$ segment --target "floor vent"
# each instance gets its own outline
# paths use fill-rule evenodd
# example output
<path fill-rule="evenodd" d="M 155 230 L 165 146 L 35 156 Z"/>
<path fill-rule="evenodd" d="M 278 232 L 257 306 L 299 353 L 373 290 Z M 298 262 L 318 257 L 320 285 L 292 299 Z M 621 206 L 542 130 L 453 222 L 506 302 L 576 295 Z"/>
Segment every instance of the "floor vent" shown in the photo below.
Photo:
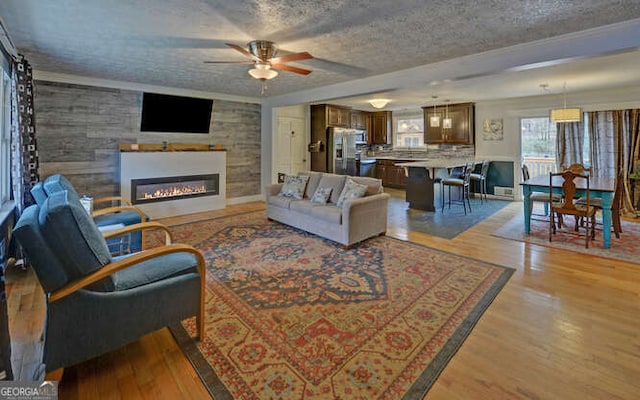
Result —
<path fill-rule="evenodd" d="M 514 198 L 514 188 L 509 187 L 505 187 L 495 186 L 494 189 L 494 195 L 497 196 Z"/>

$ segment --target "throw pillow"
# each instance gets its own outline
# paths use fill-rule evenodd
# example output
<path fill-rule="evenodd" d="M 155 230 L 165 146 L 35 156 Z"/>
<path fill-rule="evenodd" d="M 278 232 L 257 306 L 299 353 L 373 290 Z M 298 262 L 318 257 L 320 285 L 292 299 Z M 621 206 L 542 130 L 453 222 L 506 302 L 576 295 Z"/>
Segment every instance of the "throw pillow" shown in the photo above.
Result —
<path fill-rule="evenodd" d="M 317 188 L 311 199 L 311 203 L 325 204 L 327 203 L 332 190 L 332 188 L 328 187 L 329 188 L 324 188 L 318 187 L 320 188 Z"/>
<path fill-rule="evenodd" d="M 279 196 L 294 198 L 299 200 L 303 198 L 304 193 L 306 185 L 309 179 L 309 176 L 292 176 L 286 175 L 284 183 L 279 194 Z"/>
<path fill-rule="evenodd" d="M 321 178 L 318 187 L 331 187 L 332 191 L 329 202 L 336 204 L 343 189 L 345 184 L 346 176 L 344 175 L 337 175 L 328 173 L 324 173 Z"/>
<path fill-rule="evenodd" d="M 351 199 L 359 198 L 364 196 L 367 190 L 367 185 L 362 185 L 357 183 L 351 179 L 347 179 L 343 190 L 338 200 L 337 205 L 338 207 L 342 207 L 345 201 Z"/>

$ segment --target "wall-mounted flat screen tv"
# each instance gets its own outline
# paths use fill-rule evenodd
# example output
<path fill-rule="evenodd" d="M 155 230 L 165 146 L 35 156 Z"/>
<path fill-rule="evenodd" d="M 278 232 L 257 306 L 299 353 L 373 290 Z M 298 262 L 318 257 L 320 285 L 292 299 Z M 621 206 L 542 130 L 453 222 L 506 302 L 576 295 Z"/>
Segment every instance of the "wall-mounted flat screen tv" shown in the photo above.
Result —
<path fill-rule="evenodd" d="M 141 121 L 141 131 L 148 132 L 202 133 L 208 134 L 212 110 L 213 100 L 151 93 L 143 93 L 143 99 Z"/>

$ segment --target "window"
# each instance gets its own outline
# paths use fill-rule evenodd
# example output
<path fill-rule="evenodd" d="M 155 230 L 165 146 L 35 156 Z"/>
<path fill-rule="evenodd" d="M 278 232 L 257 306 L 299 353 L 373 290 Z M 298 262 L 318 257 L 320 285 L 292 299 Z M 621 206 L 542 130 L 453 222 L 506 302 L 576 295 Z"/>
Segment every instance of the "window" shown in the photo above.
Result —
<path fill-rule="evenodd" d="M 424 119 L 422 111 L 402 111 L 393 113 L 394 129 L 394 146 L 397 147 L 407 148 L 424 147 Z"/>
<path fill-rule="evenodd" d="M 521 146 L 522 162 L 528 166 L 531 177 L 533 177 L 551 172 L 556 172 L 556 124 L 550 121 L 548 117 L 521 118 Z M 589 166 L 590 154 L 590 147 L 588 131 L 589 123 L 585 112 L 583 123 L 584 128 L 583 157 L 583 163 Z"/>
<path fill-rule="evenodd" d="M 10 78 L 7 70 L 4 66 L 0 66 L 0 207 L 11 199 L 10 174 L 10 147 L 11 134 L 10 123 L 11 118 L 10 107 Z"/>

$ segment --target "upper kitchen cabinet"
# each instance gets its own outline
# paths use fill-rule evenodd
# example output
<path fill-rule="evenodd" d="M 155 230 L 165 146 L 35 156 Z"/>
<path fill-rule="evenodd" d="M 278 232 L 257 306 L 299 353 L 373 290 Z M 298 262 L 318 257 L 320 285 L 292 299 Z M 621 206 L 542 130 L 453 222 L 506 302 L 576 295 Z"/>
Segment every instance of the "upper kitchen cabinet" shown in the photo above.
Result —
<path fill-rule="evenodd" d="M 327 125 L 330 126 L 336 127 L 351 128 L 351 116 L 350 109 L 335 106 L 325 105 L 326 109 Z"/>
<path fill-rule="evenodd" d="M 351 110 L 350 117 L 350 122 L 351 120 L 350 126 L 351 128 L 356 129 L 366 130 L 367 129 L 366 122 L 366 112 L 354 110 Z"/>
<path fill-rule="evenodd" d="M 425 138 L 425 143 L 430 144 L 473 144 L 475 136 L 474 107 L 474 103 L 460 103 L 448 105 L 448 116 L 452 121 L 451 128 L 445 128 L 443 123 L 447 110 L 447 105 L 436 106 L 435 113 L 439 118 L 439 127 L 430 127 L 430 119 L 434 114 L 434 107 L 423 107 L 424 116 Z"/>
<path fill-rule="evenodd" d="M 368 128 L 369 136 L 369 144 L 390 144 L 392 135 L 391 125 L 392 121 L 392 116 L 391 111 L 380 111 L 378 112 L 373 112 L 369 113 L 369 124 Z"/>

